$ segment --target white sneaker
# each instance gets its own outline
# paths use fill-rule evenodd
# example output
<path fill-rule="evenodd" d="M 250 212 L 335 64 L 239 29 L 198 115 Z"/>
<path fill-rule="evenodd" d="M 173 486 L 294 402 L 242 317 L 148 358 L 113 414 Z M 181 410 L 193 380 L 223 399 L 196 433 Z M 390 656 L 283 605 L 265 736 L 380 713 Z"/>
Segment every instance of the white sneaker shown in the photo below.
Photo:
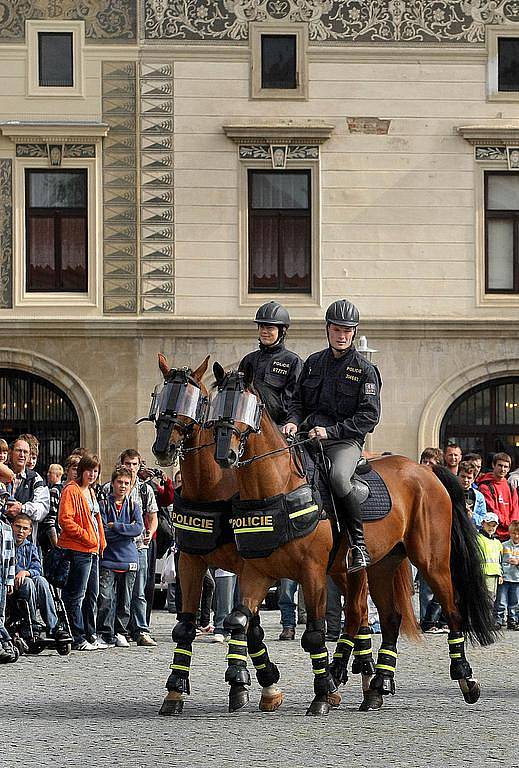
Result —
<path fill-rule="evenodd" d="M 129 643 L 125 636 L 121 634 L 116 634 L 115 637 L 115 647 L 125 647 L 125 648 L 129 647 Z"/>
<path fill-rule="evenodd" d="M 101 636 L 100 638 L 98 638 L 95 644 L 98 649 L 105 649 L 115 647 L 115 642 L 109 642 L 105 641 Z"/>
<path fill-rule="evenodd" d="M 226 638 L 223 634 L 219 633 L 215 633 L 212 638 L 212 642 L 215 643 L 224 643 L 226 639 Z"/>
<path fill-rule="evenodd" d="M 90 643 L 86 640 L 77 645 L 73 646 L 73 650 L 80 651 L 92 651 L 97 649 L 97 645 Z"/>

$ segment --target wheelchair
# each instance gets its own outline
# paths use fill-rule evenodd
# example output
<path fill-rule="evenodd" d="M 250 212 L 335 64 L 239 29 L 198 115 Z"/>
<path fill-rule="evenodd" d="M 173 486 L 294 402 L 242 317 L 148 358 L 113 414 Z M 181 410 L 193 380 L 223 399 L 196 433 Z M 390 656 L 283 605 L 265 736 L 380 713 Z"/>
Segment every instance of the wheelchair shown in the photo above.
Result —
<path fill-rule="evenodd" d="M 28 601 L 14 594 L 7 599 L 5 626 L 12 639 L 12 643 L 19 654 L 36 655 L 46 649 L 55 650 L 60 655 L 66 656 L 70 654 L 72 649 L 72 636 L 66 610 L 58 590 L 50 584 L 51 593 L 54 600 L 58 621 L 58 627 L 55 638 L 47 636 L 45 626 L 32 619 Z"/>

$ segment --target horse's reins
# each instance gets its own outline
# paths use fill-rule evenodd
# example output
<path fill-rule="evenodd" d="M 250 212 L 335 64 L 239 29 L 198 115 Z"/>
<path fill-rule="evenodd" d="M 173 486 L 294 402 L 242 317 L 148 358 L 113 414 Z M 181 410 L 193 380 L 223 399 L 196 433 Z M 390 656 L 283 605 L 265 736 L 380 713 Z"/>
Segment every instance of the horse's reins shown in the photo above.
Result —
<path fill-rule="evenodd" d="M 269 451 L 259 455 L 256 455 L 248 459 L 241 461 L 239 461 L 236 465 L 237 468 L 248 466 L 254 462 L 269 456 L 282 452 L 286 451 L 290 451 L 294 448 L 314 440 L 314 438 L 305 438 L 305 439 L 293 442 L 283 447 Z"/>

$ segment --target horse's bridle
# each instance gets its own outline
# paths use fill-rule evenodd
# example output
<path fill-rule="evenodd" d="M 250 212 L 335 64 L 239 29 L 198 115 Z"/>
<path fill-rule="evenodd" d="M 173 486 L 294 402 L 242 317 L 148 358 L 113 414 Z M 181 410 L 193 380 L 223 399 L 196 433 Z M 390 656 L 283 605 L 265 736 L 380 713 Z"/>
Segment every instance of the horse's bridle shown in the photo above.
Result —
<path fill-rule="evenodd" d="M 186 367 L 179 369 L 171 369 L 164 381 L 164 385 L 160 390 L 156 389 L 152 395 L 152 399 L 148 416 L 138 420 L 137 424 L 143 421 L 150 421 L 155 424 L 157 435 L 151 450 L 156 457 L 167 456 L 169 463 L 174 463 L 178 457 L 182 458 L 185 453 L 194 449 L 184 449 L 184 443 L 192 434 L 195 426 L 202 426 L 205 422 L 207 412 L 208 398 L 202 391 L 199 382 L 193 378 L 191 369 Z M 178 429 L 182 436 L 180 440 L 171 451 L 170 440 L 171 434 L 174 428 Z M 180 420 L 180 416 L 189 421 Z"/>

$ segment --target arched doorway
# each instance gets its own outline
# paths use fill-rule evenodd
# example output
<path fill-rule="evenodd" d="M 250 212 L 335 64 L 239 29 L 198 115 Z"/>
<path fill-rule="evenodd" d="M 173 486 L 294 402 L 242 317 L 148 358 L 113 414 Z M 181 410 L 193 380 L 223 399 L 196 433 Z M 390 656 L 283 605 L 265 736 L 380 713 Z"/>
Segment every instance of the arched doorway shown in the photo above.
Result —
<path fill-rule="evenodd" d="M 484 461 L 488 461 L 489 454 L 501 451 L 508 453 L 512 458 L 513 466 L 519 466 L 519 376 L 510 376 L 492 380 L 478 385 L 459 396 L 448 409 L 442 421 L 440 432 L 441 446 L 446 445 L 449 441 L 458 443 L 463 451 L 476 451 L 482 454 Z"/>
<path fill-rule="evenodd" d="M 12 369 L 0 368 L 0 436 L 9 442 L 22 433 L 34 434 L 40 441 L 40 453 L 37 468 L 44 475 L 50 463 L 63 461 L 75 447 L 80 446 L 80 425 L 78 415 L 69 397 L 55 385 L 50 383 L 41 377 L 30 373 Z"/>

